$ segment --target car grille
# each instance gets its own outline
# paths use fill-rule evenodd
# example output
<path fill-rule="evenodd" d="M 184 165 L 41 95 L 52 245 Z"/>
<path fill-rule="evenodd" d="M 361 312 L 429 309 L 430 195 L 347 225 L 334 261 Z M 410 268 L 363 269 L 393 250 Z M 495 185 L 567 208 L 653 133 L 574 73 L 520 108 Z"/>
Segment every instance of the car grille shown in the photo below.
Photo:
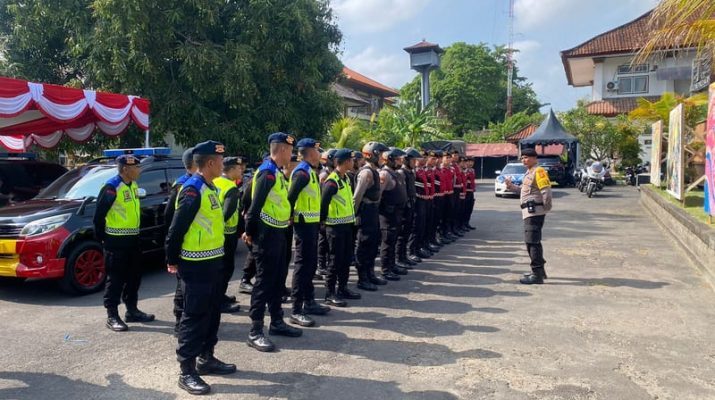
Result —
<path fill-rule="evenodd" d="M 0 224 L 0 238 L 13 238 L 18 237 L 25 224 Z"/>

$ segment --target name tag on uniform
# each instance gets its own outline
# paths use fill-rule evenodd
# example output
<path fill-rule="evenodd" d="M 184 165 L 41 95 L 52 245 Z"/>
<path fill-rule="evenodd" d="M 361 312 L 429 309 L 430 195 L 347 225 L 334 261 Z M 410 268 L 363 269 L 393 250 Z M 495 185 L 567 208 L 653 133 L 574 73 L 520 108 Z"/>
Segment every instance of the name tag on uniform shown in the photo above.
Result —
<path fill-rule="evenodd" d="M 131 193 L 128 191 L 124 191 L 123 194 L 125 203 L 126 202 L 130 202 L 132 199 Z"/>
<path fill-rule="evenodd" d="M 215 209 L 219 208 L 218 200 L 215 195 L 211 194 L 209 194 L 208 197 L 211 204 L 211 209 Z"/>

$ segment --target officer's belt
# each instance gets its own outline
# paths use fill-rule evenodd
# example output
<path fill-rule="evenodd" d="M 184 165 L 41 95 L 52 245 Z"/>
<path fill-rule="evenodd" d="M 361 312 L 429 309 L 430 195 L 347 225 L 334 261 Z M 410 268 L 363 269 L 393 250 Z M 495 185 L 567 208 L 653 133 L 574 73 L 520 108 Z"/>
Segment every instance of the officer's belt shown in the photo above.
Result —
<path fill-rule="evenodd" d="M 522 203 L 520 206 L 521 209 L 524 209 L 528 207 L 528 203 Z M 532 204 L 535 206 L 542 206 L 544 205 L 543 201 L 542 203 L 536 203 L 536 202 Z"/>

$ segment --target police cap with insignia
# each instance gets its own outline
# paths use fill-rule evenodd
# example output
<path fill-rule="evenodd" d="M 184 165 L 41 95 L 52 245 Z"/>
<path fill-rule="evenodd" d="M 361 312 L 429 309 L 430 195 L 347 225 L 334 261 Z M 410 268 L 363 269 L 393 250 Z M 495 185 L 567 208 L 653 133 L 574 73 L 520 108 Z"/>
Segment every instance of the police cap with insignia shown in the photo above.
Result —
<path fill-rule="evenodd" d="M 125 155 L 121 155 L 116 158 L 116 163 L 119 165 L 138 165 L 140 161 L 134 156 L 130 154 L 123 154 Z"/>
<path fill-rule="evenodd" d="M 269 135 L 268 139 L 268 143 L 270 144 L 274 143 L 287 144 L 293 146 L 295 145 L 295 138 L 291 135 L 281 132 L 277 132 L 270 135 Z"/>
<path fill-rule="evenodd" d="M 300 149 L 305 148 L 314 148 L 319 149 L 320 147 L 320 143 L 315 140 L 311 138 L 305 138 L 301 139 L 297 142 L 296 147 Z"/>
<path fill-rule="evenodd" d="M 353 158 L 352 154 L 353 152 L 349 149 L 338 149 L 333 156 L 333 158 L 339 162 L 343 162 L 344 161 Z"/>
<path fill-rule="evenodd" d="M 538 154 L 537 153 L 535 149 L 531 148 L 524 148 L 526 149 L 522 149 L 521 154 L 522 156 L 531 157 L 537 157 Z"/>
<path fill-rule="evenodd" d="M 223 155 L 225 152 L 225 148 L 223 144 L 219 142 L 210 140 L 198 144 L 194 146 L 192 154 L 195 155 Z"/>
<path fill-rule="evenodd" d="M 237 166 L 242 164 L 242 159 L 239 157 L 225 157 L 223 160 L 223 165 L 224 167 Z"/>

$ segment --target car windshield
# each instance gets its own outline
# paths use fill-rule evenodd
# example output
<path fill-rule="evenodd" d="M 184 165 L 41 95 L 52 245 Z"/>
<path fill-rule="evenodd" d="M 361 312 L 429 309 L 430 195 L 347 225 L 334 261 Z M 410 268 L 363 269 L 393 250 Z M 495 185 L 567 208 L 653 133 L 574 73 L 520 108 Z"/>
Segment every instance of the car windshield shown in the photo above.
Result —
<path fill-rule="evenodd" d="M 502 174 L 526 174 L 527 170 L 527 169 L 524 165 L 512 164 L 508 164 L 510 165 L 506 165 L 502 171 Z"/>
<path fill-rule="evenodd" d="M 115 167 L 81 167 L 70 171 L 63 175 L 38 194 L 37 198 L 44 199 L 63 199 L 67 200 L 80 199 L 90 196 L 97 196 L 103 184 L 113 176 L 117 172 Z"/>

